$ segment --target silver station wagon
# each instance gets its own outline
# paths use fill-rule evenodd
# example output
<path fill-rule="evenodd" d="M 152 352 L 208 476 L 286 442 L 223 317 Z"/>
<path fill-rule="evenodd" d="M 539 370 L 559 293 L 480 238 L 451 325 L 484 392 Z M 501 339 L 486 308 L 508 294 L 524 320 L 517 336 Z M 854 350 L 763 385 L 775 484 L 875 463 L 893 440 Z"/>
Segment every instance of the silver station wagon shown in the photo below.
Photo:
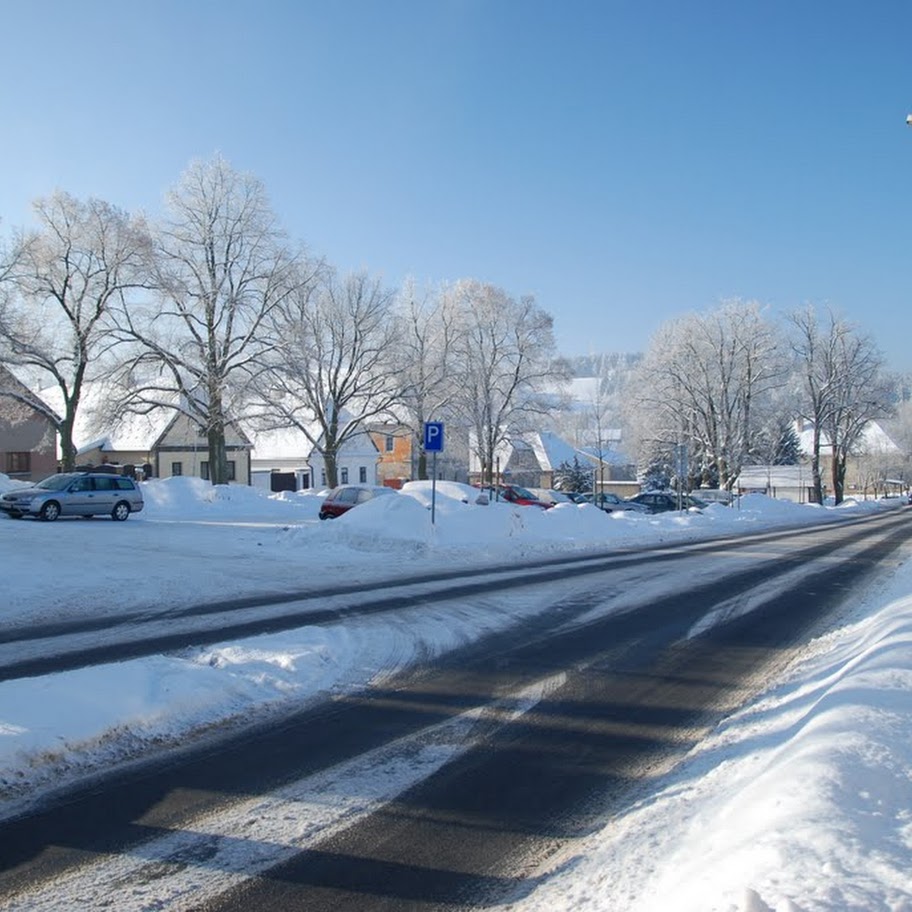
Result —
<path fill-rule="evenodd" d="M 62 516 L 81 516 L 110 515 L 113 520 L 125 521 L 131 513 L 143 510 L 143 497 L 140 488 L 131 478 L 105 473 L 77 472 L 57 474 L 44 479 L 35 485 L 10 491 L 0 497 L 0 510 L 13 518 L 32 516 L 51 522 Z"/>

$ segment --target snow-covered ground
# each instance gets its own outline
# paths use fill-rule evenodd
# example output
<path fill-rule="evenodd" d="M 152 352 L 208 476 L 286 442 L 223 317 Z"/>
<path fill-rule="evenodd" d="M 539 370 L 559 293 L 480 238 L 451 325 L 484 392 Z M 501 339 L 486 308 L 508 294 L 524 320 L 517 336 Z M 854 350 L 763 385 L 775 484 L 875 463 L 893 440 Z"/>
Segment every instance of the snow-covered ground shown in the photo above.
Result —
<path fill-rule="evenodd" d="M 795 912 L 854 910 L 912 911 L 912 564 L 907 561 L 854 606 L 842 626 L 811 643 L 783 680 L 719 726 L 640 803 L 554 860 L 555 873 L 533 893 L 510 907 L 517 912 L 576 910 Z M 854 517 L 862 511 L 897 508 L 898 502 L 848 504 L 836 509 L 786 504 L 753 495 L 738 510 L 714 505 L 704 513 L 676 516 L 606 515 L 588 506 L 560 505 L 551 510 L 465 503 L 466 487 L 441 482 L 432 527 L 428 485 L 412 484 L 408 495 L 378 499 L 331 523 L 317 521 L 318 495 L 269 496 L 241 486 L 217 489 L 190 478 L 145 483 L 146 510 L 125 522 L 61 520 L 54 524 L 0 518 L 4 629 L 92 617 L 161 616 L 186 605 L 268 591 L 278 594 L 336 582 L 368 581 L 435 569 L 517 562 L 551 554 L 689 540 Z M 468 602 L 387 618 L 376 616 L 66 673 L 0 683 L 0 794 L 8 811 L 35 789 L 187 737 L 212 725 L 353 688 L 545 608 L 548 600 L 532 591 L 497 603 Z M 409 770 L 385 777 L 391 793 L 423 774 L 416 761 Z M 11 484 L 0 474 L 0 491 Z"/>

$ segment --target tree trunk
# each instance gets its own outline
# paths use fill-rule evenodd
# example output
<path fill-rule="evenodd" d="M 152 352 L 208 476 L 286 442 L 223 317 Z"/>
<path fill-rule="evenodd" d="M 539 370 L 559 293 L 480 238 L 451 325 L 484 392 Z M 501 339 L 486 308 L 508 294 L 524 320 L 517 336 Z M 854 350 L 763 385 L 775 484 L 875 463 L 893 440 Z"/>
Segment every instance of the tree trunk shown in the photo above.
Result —
<path fill-rule="evenodd" d="M 823 488 L 820 469 L 820 435 L 817 423 L 816 421 L 813 436 L 811 460 L 812 480 L 812 503 L 823 504 Z"/>
<path fill-rule="evenodd" d="M 840 504 L 844 501 L 845 481 L 847 466 L 847 453 L 839 452 L 837 455 L 837 448 L 834 447 L 832 471 L 832 478 L 834 493 L 834 500 L 836 505 Z"/>
<path fill-rule="evenodd" d="M 76 461 L 76 449 L 73 439 L 72 431 L 73 429 L 73 417 L 70 415 L 61 422 L 59 427 L 60 439 L 60 445 L 62 457 L 61 462 L 61 470 L 64 472 L 70 472 L 75 469 Z"/>
<path fill-rule="evenodd" d="M 329 488 L 335 488 L 338 484 L 338 474 L 337 455 L 335 450 L 329 450 L 323 453 L 326 472 L 326 483 Z"/>
<path fill-rule="evenodd" d="M 228 484 L 228 476 L 227 455 L 224 428 L 221 424 L 209 428 L 207 435 L 208 443 L 209 471 L 210 480 L 213 485 L 219 485 Z"/>

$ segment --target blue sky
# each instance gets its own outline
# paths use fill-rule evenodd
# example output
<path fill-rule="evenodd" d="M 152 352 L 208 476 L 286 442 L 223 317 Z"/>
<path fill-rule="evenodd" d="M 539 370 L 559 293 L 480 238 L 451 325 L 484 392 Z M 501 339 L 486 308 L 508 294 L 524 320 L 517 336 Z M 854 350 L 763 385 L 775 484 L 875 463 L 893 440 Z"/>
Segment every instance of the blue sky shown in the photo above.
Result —
<path fill-rule="evenodd" d="M 220 154 L 263 181 L 288 232 L 344 270 L 365 268 L 397 285 L 407 274 L 429 282 L 474 277 L 535 298 L 553 317 L 562 354 L 644 350 L 661 322 L 731 297 L 760 300 L 778 314 L 811 302 L 830 305 L 872 334 L 895 369 L 911 370 L 912 130 L 903 121 L 912 108 L 912 2 L 537 2 L 533 0 L 332 0 L 322 3 L 236 0 L 29 2 L 0 0 L 0 214 L 4 229 L 28 223 L 30 200 L 58 188 L 157 215 L 163 195 L 192 159 Z"/>

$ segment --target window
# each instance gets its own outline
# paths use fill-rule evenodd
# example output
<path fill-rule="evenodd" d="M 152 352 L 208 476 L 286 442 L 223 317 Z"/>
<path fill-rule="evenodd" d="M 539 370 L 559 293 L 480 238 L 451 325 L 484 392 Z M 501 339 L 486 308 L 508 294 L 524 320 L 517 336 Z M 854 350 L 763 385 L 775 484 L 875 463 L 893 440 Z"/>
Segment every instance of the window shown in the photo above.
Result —
<path fill-rule="evenodd" d="M 361 466 L 363 467 L 359 467 L 359 479 L 360 483 L 367 483 L 367 471 L 366 467 Z"/>
<path fill-rule="evenodd" d="M 180 476 L 183 474 L 182 469 L 182 462 L 178 461 L 171 463 L 171 476 Z"/>
<path fill-rule="evenodd" d="M 31 470 L 30 452 L 7 452 L 6 469 L 6 474 L 10 475 L 21 473 L 29 473 Z"/>
<path fill-rule="evenodd" d="M 393 435 L 386 435 L 385 442 L 385 452 L 390 453 L 394 451 L 395 440 Z"/>
<path fill-rule="evenodd" d="M 343 467 L 341 470 L 340 483 L 343 484 L 347 484 L 349 480 L 349 473 L 347 467 Z"/>

